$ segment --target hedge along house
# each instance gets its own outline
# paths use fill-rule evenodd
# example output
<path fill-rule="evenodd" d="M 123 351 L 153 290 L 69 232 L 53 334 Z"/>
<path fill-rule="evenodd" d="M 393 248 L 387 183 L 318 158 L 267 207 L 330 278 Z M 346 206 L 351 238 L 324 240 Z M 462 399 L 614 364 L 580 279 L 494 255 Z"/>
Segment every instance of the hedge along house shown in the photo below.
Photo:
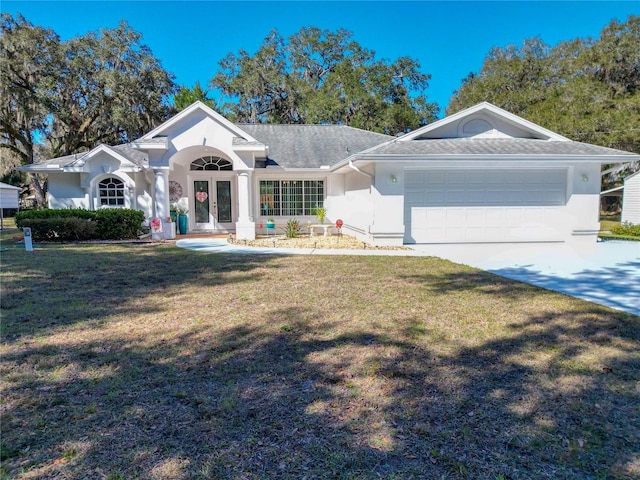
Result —
<path fill-rule="evenodd" d="M 597 232 L 601 163 L 623 163 L 640 159 L 640 155 L 572 141 L 485 102 L 397 138 L 344 126 L 328 125 L 302 125 L 234 124 L 198 101 L 136 141 L 115 147 L 100 145 L 86 153 L 54 159 L 21 169 L 50 175 L 48 204 L 51 208 L 82 207 L 89 209 L 126 207 L 143 210 L 148 218 L 166 218 L 173 201 L 189 211 L 190 231 L 235 233 L 238 239 L 253 239 L 271 217 L 281 226 L 290 218 L 316 223 L 313 208 L 325 205 L 328 221 L 344 220 L 343 231 L 375 245 L 400 245 L 404 243 L 550 242 L 595 243 Z"/>

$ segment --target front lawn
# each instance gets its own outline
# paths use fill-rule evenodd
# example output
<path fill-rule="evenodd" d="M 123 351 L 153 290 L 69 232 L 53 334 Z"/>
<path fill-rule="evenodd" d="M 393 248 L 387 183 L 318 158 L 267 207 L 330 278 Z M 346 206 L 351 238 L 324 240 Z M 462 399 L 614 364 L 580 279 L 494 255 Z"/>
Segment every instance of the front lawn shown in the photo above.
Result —
<path fill-rule="evenodd" d="M 3 478 L 185 479 L 409 479 L 638 478 L 640 474 L 640 318 L 434 258 L 392 257 L 214 255 L 182 250 L 168 244 L 120 245 L 52 245 L 30 252 L 8 246 L 0 258 L 2 332 L 0 368 Z"/>
<path fill-rule="evenodd" d="M 611 228 L 620 225 L 620 221 L 610 220 L 605 220 L 601 219 L 600 222 L 600 231 L 603 232 L 607 232 L 611 230 Z"/>

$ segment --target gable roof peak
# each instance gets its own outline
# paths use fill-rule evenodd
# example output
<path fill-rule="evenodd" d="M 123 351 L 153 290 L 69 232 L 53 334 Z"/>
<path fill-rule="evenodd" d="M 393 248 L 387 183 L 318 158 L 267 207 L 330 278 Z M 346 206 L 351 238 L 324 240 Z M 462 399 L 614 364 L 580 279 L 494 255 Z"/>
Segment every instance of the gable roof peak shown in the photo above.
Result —
<path fill-rule="evenodd" d="M 409 141 L 423 137 L 428 138 L 439 138 L 437 132 L 451 126 L 461 122 L 466 118 L 471 118 L 481 116 L 497 119 L 516 128 L 521 131 L 526 132 L 533 137 L 543 140 L 564 141 L 570 141 L 569 139 L 492 104 L 488 102 L 484 101 L 455 113 L 411 132 L 397 139 L 399 141 Z"/>
<path fill-rule="evenodd" d="M 256 140 L 245 132 L 237 125 L 233 123 L 207 105 L 198 100 L 193 103 L 149 132 L 135 141 L 147 141 L 157 137 L 163 136 L 168 129 L 182 120 L 194 114 L 199 111 L 220 124 L 235 134 L 236 136 L 244 138 L 248 141 L 255 142 Z"/>

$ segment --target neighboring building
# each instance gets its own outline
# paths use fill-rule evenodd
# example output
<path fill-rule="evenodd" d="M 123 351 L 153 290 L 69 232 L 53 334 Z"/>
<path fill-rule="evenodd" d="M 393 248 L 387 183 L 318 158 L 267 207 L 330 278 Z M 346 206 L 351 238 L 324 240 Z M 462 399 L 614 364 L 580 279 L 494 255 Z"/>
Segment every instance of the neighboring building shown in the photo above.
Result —
<path fill-rule="evenodd" d="M 8 210 L 10 214 L 19 208 L 19 195 L 22 188 L 0 182 L 0 229 L 4 228 L 4 218 Z"/>
<path fill-rule="evenodd" d="M 624 179 L 623 199 L 622 204 L 621 222 L 629 222 L 635 225 L 640 224 L 640 171 L 635 173 Z"/>
<path fill-rule="evenodd" d="M 552 242 L 595 242 L 598 230 L 600 166 L 639 160 L 640 155 L 572 141 L 492 105 L 484 102 L 400 137 L 392 137 L 344 126 L 326 125 L 236 125 L 198 101 L 131 144 L 114 146 L 100 145 L 90 151 L 23 167 L 22 170 L 49 174 L 49 207 L 119 208 L 125 207 L 143 210 L 148 217 L 165 218 L 173 201 L 188 209 L 190 231 L 236 233 L 238 239 L 252 239 L 272 216 L 281 227 L 291 218 L 316 223 L 312 209 L 324 204 L 328 221 L 344 220 L 343 232 L 376 245 L 399 245 L 405 243 Z"/>

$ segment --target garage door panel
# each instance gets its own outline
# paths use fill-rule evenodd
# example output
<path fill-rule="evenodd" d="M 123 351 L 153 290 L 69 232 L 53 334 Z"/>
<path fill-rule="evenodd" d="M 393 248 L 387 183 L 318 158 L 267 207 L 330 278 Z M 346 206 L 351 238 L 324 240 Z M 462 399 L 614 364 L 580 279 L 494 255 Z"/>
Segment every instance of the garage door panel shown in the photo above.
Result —
<path fill-rule="evenodd" d="M 500 224 L 500 225 L 504 223 L 504 209 L 485 209 L 485 217 L 487 226 L 493 225 Z"/>
<path fill-rule="evenodd" d="M 451 171 L 446 173 L 445 180 L 447 185 L 465 185 L 467 182 L 466 176 L 464 172 Z"/>
<path fill-rule="evenodd" d="M 429 173 L 426 177 L 426 183 L 430 185 L 441 185 L 445 183 L 446 176 L 444 172 L 429 172 Z"/>
<path fill-rule="evenodd" d="M 447 243 L 462 243 L 466 242 L 466 229 L 461 226 L 459 227 L 449 227 L 444 230 L 444 238 Z"/>
<path fill-rule="evenodd" d="M 457 191 L 453 190 L 445 193 L 444 198 L 445 200 L 444 205 L 466 205 L 466 192 L 462 191 Z"/>
<path fill-rule="evenodd" d="M 443 222 L 446 218 L 446 208 L 423 208 L 419 210 L 424 211 L 425 219 L 429 222 Z"/>
<path fill-rule="evenodd" d="M 431 205 L 436 206 L 440 205 L 445 206 L 446 202 L 445 198 L 446 192 L 442 190 L 436 190 L 432 191 L 427 191 L 425 195 L 426 205 Z M 421 205 L 421 206 L 425 205 L 425 204 Z"/>
<path fill-rule="evenodd" d="M 426 183 L 425 179 L 426 175 L 426 172 L 414 171 L 410 174 L 405 176 L 405 183 L 407 187 L 414 186 L 422 187 Z"/>
<path fill-rule="evenodd" d="M 477 227 L 483 227 L 486 222 L 485 216 L 486 217 L 484 209 L 468 209 L 466 212 L 466 224 L 468 228 Z"/>
<path fill-rule="evenodd" d="M 427 191 L 423 190 L 417 191 L 407 191 L 405 195 L 405 202 L 412 206 L 421 206 L 428 202 L 428 199 L 426 199 Z"/>
<path fill-rule="evenodd" d="M 551 170 L 502 170 L 498 171 L 484 170 L 438 170 L 407 173 L 405 192 L 405 223 L 407 230 L 406 241 L 418 243 L 467 242 L 491 242 L 549 240 L 560 238 L 563 223 L 561 218 L 566 198 L 566 169 Z"/>
<path fill-rule="evenodd" d="M 461 225 L 465 220 L 465 216 L 466 210 L 462 208 L 447 208 L 442 210 L 444 210 L 446 222 L 449 223 L 457 222 Z"/>
<path fill-rule="evenodd" d="M 504 209 L 504 214 L 505 212 L 504 219 L 505 223 L 513 225 L 514 224 L 518 225 L 523 215 L 523 210 L 519 208 L 510 208 L 508 209 Z"/>
<path fill-rule="evenodd" d="M 504 227 L 500 226 L 486 226 L 484 230 L 484 241 L 489 242 L 499 242 L 503 238 L 505 238 Z"/>

